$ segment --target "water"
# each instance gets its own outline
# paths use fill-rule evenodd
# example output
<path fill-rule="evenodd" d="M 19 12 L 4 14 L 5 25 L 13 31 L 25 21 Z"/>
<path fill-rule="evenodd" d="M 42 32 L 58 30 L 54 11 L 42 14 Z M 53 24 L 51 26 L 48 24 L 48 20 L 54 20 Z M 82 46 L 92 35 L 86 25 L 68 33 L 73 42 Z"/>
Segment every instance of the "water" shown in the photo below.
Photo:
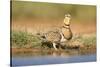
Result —
<path fill-rule="evenodd" d="M 51 56 L 53 55 L 47 56 L 28 56 L 30 57 L 26 56 L 22 57 L 21 56 L 17 57 L 12 57 L 12 60 L 11 58 L 12 62 L 12 66 L 24 66 L 37 65 L 51 64 L 57 64 L 68 63 L 72 63 L 85 62 L 91 62 L 96 61 L 96 54 L 91 54 L 89 55 L 83 55 L 69 56 Z"/>

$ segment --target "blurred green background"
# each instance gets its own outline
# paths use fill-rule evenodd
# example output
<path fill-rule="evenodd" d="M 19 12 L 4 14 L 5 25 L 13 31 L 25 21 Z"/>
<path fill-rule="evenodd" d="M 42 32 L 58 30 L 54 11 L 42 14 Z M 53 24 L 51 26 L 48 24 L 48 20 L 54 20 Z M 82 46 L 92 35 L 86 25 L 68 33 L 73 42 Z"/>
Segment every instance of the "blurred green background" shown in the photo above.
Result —
<path fill-rule="evenodd" d="M 12 1 L 12 7 L 11 5 L 12 9 L 12 20 L 18 20 L 19 18 L 26 19 L 44 19 L 42 18 L 49 19 L 63 19 L 65 14 L 69 13 L 71 14 L 73 19 L 76 20 L 87 21 L 87 22 L 89 21 L 96 22 L 96 6 L 88 5 L 81 5 L 67 4 L 50 3 L 38 2 L 33 2 L 19 1 Z"/>

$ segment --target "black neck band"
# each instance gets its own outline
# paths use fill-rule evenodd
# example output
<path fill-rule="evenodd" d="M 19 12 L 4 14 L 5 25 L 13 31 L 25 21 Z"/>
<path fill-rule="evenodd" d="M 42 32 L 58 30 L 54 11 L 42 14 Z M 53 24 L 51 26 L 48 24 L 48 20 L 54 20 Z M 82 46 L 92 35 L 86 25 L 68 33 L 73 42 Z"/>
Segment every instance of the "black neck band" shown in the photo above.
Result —
<path fill-rule="evenodd" d="M 63 24 L 66 26 L 70 26 L 70 24 Z"/>
<path fill-rule="evenodd" d="M 63 28 L 70 29 L 70 27 L 63 26 Z M 68 26 L 69 26 L 69 25 L 68 24 Z"/>

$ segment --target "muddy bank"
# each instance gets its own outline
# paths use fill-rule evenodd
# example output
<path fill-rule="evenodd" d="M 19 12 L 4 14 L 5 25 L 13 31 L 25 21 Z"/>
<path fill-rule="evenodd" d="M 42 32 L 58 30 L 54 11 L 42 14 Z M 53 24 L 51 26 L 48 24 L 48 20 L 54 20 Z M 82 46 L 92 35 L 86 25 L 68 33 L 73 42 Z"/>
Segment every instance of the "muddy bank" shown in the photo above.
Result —
<path fill-rule="evenodd" d="M 44 56 L 48 55 L 59 56 L 64 56 L 77 55 L 82 55 L 95 54 L 96 52 L 96 45 L 91 45 L 93 46 L 82 47 L 78 49 L 71 49 L 73 48 L 69 49 L 64 49 L 66 50 L 60 49 L 56 51 L 52 48 L 51 49 L 37 48 L 11 48 L 12 57 L 13 56 Z"/>

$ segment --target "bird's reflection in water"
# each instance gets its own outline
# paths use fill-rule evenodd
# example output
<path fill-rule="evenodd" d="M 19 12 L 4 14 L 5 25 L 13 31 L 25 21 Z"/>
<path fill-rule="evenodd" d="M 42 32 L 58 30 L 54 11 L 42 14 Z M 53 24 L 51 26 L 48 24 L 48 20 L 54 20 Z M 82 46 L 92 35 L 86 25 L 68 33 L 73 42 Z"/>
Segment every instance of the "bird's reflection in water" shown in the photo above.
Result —
<path fill-rule="evenodd" d="M 65 52 L 54 52 L 53 51 L 52 56 L 64 56 L 62 57 L 66 56 L 69 56 L 69 54 Z"/>
<path fill-rule="evenodd" d="M 53 57 L 60 56 L 65 57 L 65 56 L 69 57 L 70 56 L 81 55 L 90 54 L 92 52 L 88 51 L 84 50 L 86 51 L 74 50 L 70 49 L 72 50 L 58 50 L 56 51 L 51 49 L 49 50 L 33 50 L 25 52 L 26 51 L 19 52 L 21 51 L 12 53 L 12 56 L 34 56 L 32 57 L 41 56 L 55 56 Z"/>
<path fill-rule="evenodd" d="M 62 56 L 63 57 L 67 56 L 68 57 L 72 55 L 79 55 L 79 52 L 77 51 L 71 51 L 73 52 L 67 51 L 53 51 L 51 55 L 54 56 Z"/>
<path fill-rule="evenodd" d="M 54 52 L 56 51 L 52 52 L 52 54 L 50 55 L 55 56 L 60 56 L 60 53 L 58 52 Z"/>

